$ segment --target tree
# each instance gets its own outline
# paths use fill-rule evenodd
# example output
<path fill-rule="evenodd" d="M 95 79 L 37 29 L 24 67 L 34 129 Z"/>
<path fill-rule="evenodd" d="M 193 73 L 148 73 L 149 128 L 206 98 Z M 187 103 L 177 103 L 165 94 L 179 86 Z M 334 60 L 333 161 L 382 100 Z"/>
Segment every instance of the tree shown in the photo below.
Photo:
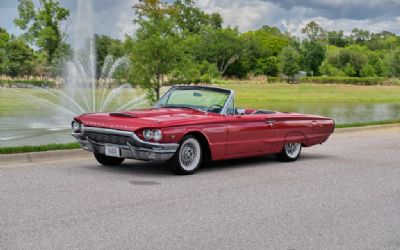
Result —
<path fill-rule="evenodd" d="M 32 0 L 19 0 L 18 10 L 19 18 L 15 18 L 14 22 L 19 28 L 25 31 L 25 38 L 34 45 L 47 53 L 47 63 L 51 63 L 57 51 L 64 40 L 65 36 L 64 32 L 61 29 L 61 22 L 67 19 L 70 11 L 60 6 L 60 5 L 57 1 L 49 0 L 38 0 L 39 4 L 37 8 Z"/>
<path fill-rule="evenodd" d="M 338 30 L 340 31 L 328 31 L 326 34 L 328 41 L 328 42 L 330 45 L 334 45 L 338 47 L 344 47 L 348 44 L 348 40 L 346 39 L 342 30 Z"/>
<path fill-rule="evenodd" d="M 10 40 L 10 36 L 6 30 L 0 27 L 0 74 L 5 74 L 6 72 L 7 64 L 6 66 L 7 54 L 7 47 Z"/>
<path fill-rule="evenodd" d="M 95 40 L 96 54 L 97 55 L 96 60 L 97 72 L 101 72 L 101 70 L 105 62 L 105 60 L 107 56 L 111 56 L 114 58 L 118 58 L 123 57 L 126 53 L 123 42 L 120 40 L 111 38 L 110 36 L 104 35 L 100 35 L 96 34 L 95 36 Z"/>
<path fill-rule="evenodd" d="M 326 55 L 326 51 L 324 47 L 318 42 L 314 41 L 304 40 L 301 47 L 301 57 L 302 65 L 305 70 L 307 73 L 311 73 L 313 75 L 320 75 L 319 68 Z"/>
<path fill-rule="evenodd" d="M 390 74 L 392 77 L 396 75 L 397 68 L 396 66 L 394 54 L 395 50 L 395 46 L 397 45 L 398 41 L 397 37 L 395 36 L 390 36 L 385 39 L 386 45 L 387 43 L 390 48 Z"/>
<path fill-rule="evenodd" d="M 400 49 L 397 49 L 397 50 L 393 52 L 393 57 L 391 61 L 390 59 L 390 64 L 391 76 L 395 77 L 399 77 L 400 75 Z"/>
<path fill-rule="evenodd" d="M 370 40 L 370 35 L 371 35 L 369 31 L 367 30 L 365 30 L 356 28 L 354 29 L 353 29 L 351 34 L 350 37 L 353 41 L 354 43 L 359 44 L 363 44 L 363 45 L 368 41 Z"/>
<path fill-rule="evenodd" d="M 196 61 L 201 62 L 205 60 L 217 66 L 221 76 L 224 75 L 228 68 L 240 58 L 244 49 L 243 44 L 239 36 L 239 32 L 237 29 L 227 28 L 216 29 L 209 27 L 204 27 L 200 34 L 192 35 L 185 43 L 187 52 L 193 56 Z"/>
<path fill-rule="evenodd" d="M 299 73 L 300 68 L 299 63 L 299 59 L 300 57 L 298 51 L 294 48 L 290 46 L 286 46 L 282 51 L 279 57 L 281 70 L 283 74 L 285 74 L 287 77 L 288 82 L 293 81 L 294 79 L 295 74 Z"/>
<path fill-rule="evenodd" d="M 220 13 L 211 13 L 213 14 L 209 15 L 209 23 L 211 27 L 215 29 L 222 28 L 223 20 L 223 19 Z"/>
<path fill-rule="evenodd" d="M 375 70 L 373 66 L 369 64 L 365 64 L 362 68 L 360 72 L 360 75 L 363 77 L 372 77 L 376 76 Z"/>
<path fill-rule="evenodd" d="M 14 39 L 9 42 L 7 46 L 7 53 L 6 66 L 7 64 L 6 73 L 12 77 L 21 76 L 32 75 L 34 71 L 34 51 L 27 45 L 23 39 L 17 38 L 19 39 Z"/>
<path fill-rule="evenodd" d="M 327 64 L 328 63 L 338 69 L 338 72 L 344 72 L 348 76 L 355 77 L 359 77 L 362 75 L 361 71 L 366 64 L 375 62 L 377 63 L 376 67 L 377 71 L 374 70 L 376 75 L 378 71 L 382 73 L 383 71 L 381 62 L 379 58 L 370 51 L 366 47 L 358 45 L 352 45 L 345 48 L 338 48 L 334 46 L 328 46 Z M 321 72 L 325 74 L 324 70 Z"/>
<path fill-rule="evenodd" d="M 60 75 L 62 72 L 65 61 L 71 59 L 73 52 L 71 45 L 65 42 L 61 42 L 56 50 L 53 55 L 53 58 L 50 65 L 48 66 L 48 70 L 47 74 L 56 75 Z M 46 63 L 47 55 L 46 53 L 42 53 L 40 54 L 44 54 L 44 59 L 46 60 L 40 60 L 42 61 L 44 66 L 47 66 L 45 65 Z"/>
<path fill-rule="evenodd" d="M 135 22 L 138 26 L 137 32 L 133 42 L 131 57 L 132 65 L 130 74 L 133 81 L 137 83 L 149 92 L 149 99 L 154 102 L 160 98 L 160 90 L 164 82 L 167 75 L 172 72 L 182 55 L 180 47 L 180 38 L 176 28 L 177 27 L 174 9 L 170 4 L 157 0 L 143 0 L 134 6 L 135 11 L 137 15 Z"/>
<path fill-rule="evenodd" d="M 279 62 L 277 57 L 273 56 L 266 58 L 261 58 L 257 60 L 256 67 L 254 73 L 257 75 L 265 75 L 274 77 L 278 75 L 279 69 Z"/>
<path fill-rule="evenodd" d="M 177 24 L 184 32 L 193 33 L 199 33 L 203 27 L 208 25 L 214 28 L 221 28 L 223 20 L 219 13 L 212 13 L 211 15 L 207 14 L 202 10 L 198 7 L 196 5 L 194 0 L 176 0 L 173 5 L 175 9 L 176 13 Z"/>
<path fill-rule="evenodd" d="M 356 77 L 360 77 L 361 75 L 361 69 L 362 69 L 364 65 L 368 63 L 368 59 L 367 50 L 366 48 L 358 45 L 352 45 L 340 51 L 339 57 L 340 59 L 340 65 L 345 66 L 345 72 L 346 72 L 348 76 Z"/>
<path fill-rule="evenodd" d="M 306 35 L 307 39 L 311 40 L 309 41 L 314 41 L 321 40 L 325 39 L 325 32 L 319 25 L 319 24 L 313 21 L 311 21 L 304 27 L 302 28 L 301 32 Z"/>

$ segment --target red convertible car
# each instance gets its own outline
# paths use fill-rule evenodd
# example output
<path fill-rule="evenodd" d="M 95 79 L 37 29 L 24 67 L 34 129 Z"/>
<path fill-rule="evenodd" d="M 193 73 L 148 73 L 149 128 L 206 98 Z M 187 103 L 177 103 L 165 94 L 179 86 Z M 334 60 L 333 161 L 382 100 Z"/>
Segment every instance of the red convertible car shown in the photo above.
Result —
<path fill-rule="evenodd" d="M 332 119 L 319 116 L 291 113 L 285 113 L 267 110 L 241 109 L 235 107 L 234 91 L 220 88 L 201 86 L 176 86 L 171 88 L 156 104 L 153 108 L 111 113 L 100 113 L 84 114 L 75 118 L 72 123 L 73 135 L 84 149 L 93 152 L 98 162 L 104 165 L 117 165 L 122 163 L 124 159 L 153 160 L 164 160 L 176 174 L 193 174 L 199 168 L 202 163 L 212 160 L 220 160 L 274 154 L 282 161 L 294 161 L 299 157 L 302 147 L 308 147 L 325 142 L 334 130 L 335 124 Z"/>

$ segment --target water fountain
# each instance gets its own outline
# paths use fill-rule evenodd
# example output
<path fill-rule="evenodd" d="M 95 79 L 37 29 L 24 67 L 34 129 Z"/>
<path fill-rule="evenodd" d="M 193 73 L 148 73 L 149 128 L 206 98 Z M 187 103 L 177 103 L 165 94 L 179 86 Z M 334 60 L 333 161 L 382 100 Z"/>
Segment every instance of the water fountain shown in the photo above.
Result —
<path fill-rule="evenodd" d="M 118 86 L 112 86 L 115 71 L 128 66 L 129 60 L 125 57 L 115 59 L 110 56 L 106 57 L 102 70 L 97 74 L 96 69 L 96 53 L 93 28 L 93 14 L 91 1 L 85 0 L 78 0 L 78 10 L 77 17 L 72 28 L 72 47 L 74 52 L 71 60 L 66 62 L 63 75 L 63 89 L 36 89 L 36 95 L 20 91 L 20 96 L 33 103 L 36 110 L 23 117 L 12 117 L 1 119 L 0 124 L 0 147 L 33 144 L 63 143 L 73 141 L 68 134 L 70 123 L 74 116 L 84 113 L 128 110 L 146 104 L 146 96 L 139 90 L 132 88 L 130 84 L 125 84 Z"/>

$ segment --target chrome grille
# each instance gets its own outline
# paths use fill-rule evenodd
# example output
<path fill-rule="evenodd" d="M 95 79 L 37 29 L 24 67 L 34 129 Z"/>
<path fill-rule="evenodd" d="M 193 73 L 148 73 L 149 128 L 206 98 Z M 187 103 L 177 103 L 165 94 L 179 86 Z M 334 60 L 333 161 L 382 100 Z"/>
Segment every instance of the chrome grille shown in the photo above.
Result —
<path fill-rule="evenodd" d="M 100 133 L 92 132 L 85 132 L 85 135 L 88 139 L 96 142 L 113 144 L 120 145 L 124 145 L 126 146 L 128 142 L 132 140 L 132 138 L 125 136 L 109 134 Z"/>

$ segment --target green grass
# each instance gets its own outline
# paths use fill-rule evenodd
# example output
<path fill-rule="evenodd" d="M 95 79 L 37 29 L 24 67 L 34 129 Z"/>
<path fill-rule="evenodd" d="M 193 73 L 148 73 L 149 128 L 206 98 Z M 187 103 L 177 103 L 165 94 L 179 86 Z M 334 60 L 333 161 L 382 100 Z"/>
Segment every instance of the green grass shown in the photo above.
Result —
<path fill-rule="evenodd" d="M 398 85 L 400 84 L 400 80 L 397 78 L 375 77 L 308 77 L 301 79 L 300 82 L 307 83 L 329 84 L 344 84 L 365 85 Z"/>
<path fill-rule="evenodd" d="M 43 110 L 49 110 L 49 107 L 54 104 L 59 104 L 58 98 L 52 95 L 57 94 L 57 91 L 52 89 L 28 88 L 0 88 L 0 116 L 21 116 L 33 114 L 44 114 Z M 118 96 L 110 106 L 111 109 L 118 107 L 143 94 L 143 90 L 137 89 L 126 89 Z M 102 95 L 102 90 L 98 90 L 96 94 L 99 99 Z M 111 91 L 112 90 L 107 90 L 106 95 Z"/>
<path fill-rule="evenodd" d="M 65 150 L 76 149 L 80 148 L 79 144 L 77 143 L 70 143 L 68 144 L 53 144 L 45 145 L 31 146 L 11 147 L 6 147 L 0 148 L 0 154 L 10 154 L 19 153 L 38 152 L 56 150 Z"/>
<path fill-rule="evenodd" d="M 236 102 L 238 106 L 252 108 L 268 108 L 270 102 L 357 102 L 396 103 L 400 102 L 400 85 L 390 86 L 366 86 L 352 85 L 330 84 L 292 84 L 292 85 L 280 83 L 273 84 L 259 83 L 248 81 L 243 81 L 236 83 L 232 81 L 226 81 L 227 83 L 220 85 L 221 87 L 236 90 Z M 24 89 L 0 88 L 0 116 L 29 114 L 36 111 L 40 113 L 43 107 L 49 105 L 45 103 L 39 104 L 29 96 L 31 95 L 46 99 L 56 103 L 56 98 L 52 97 L 39 89 Z M 116 98 L 119 103 L 113 103 L 114 107 L 133 98 L 138 95 L 133 92 L 125 91 L 120 98 Z M 138 92 L 143 93 L 139 89 Z"/>
<path fill-rule="evenodd" d="M 370 122 L 360 123 L 344 124 L 340 124 L 336 125 L 336 128 L 344 128 L 361 127 L 377 125 L 381 125 L 396 124 L 400 124 L 400 120 L 390 120 L 388 121 L 380 121 Z"/>
<path fill-rule="evenodd" d="M 344 102 L 378 102 L 393 103 L 400 102 L 400 86 L 362 86 L 356 85 L 320 84 L 264 84 L 250 83 L 242 84 L 227 84 L 221 85 L 225 88 L 232 89 L 236 91 L 236 100 L 238 104 L 246 107 L 261 108 L 260 106 L 269 104 L 268 102 L 280 101 L 289 102 Z"/>

